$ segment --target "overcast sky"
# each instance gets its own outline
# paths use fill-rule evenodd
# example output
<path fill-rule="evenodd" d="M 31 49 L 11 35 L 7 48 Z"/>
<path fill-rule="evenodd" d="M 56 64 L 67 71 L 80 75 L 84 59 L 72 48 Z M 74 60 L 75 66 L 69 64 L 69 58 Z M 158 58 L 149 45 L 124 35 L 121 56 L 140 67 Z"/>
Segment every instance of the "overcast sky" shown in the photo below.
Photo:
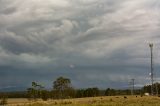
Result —
<path fill-rule="evenodd" d="M 0 0 L 0 88 L 17 87 L 30 86 L 32 81 L 36 81 L 47 87 L 52 87 L 52 83 L 57 77 L 62 76 L 70 78 L 74 87 L 79 88 L 96 87 L 105 88 L 109 87 L 118 88 L 126 88 L 131 78 L 135 78 L 135 82 L 137 86 L 144 85 L 150 83 L 149 77 L 150 69 L 150 49 L 148 45 L 150 42 L 154 43 L 154 67 L 157 79 L 160 79 L 160 10 L 160 0 Z"/>

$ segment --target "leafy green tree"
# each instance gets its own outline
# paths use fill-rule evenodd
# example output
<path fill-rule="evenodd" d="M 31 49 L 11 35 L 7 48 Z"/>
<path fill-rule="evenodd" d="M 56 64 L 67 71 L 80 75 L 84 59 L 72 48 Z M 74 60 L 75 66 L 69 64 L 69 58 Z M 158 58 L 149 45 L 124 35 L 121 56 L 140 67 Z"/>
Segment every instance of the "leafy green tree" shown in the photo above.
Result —
<path fill-rule="evenodd" d="M 99 96 L 99 89 L 97 88 L 88 88 L 84 91 L 84 95 L 83 93 L 84 97 L 92 97 Z"/>
<path fill-rule="evenodd" d="M 105 95 L 108 96 L 115 96 L 116 94 L 116 90 L 108 88 L 107 88 L 105 92 Z"/>
<path fill-rule="evenodd" d="M 83 89 L 78 89 L 76 92 L 76 98 L 80 98 L 85 97 L 84 94 L 85 90 Z"/>
<path fill-rule="evenodd" d="M 71 87 L 71 83 L 70 79 L 62 77 L 60 77 L 56 79 L 57 80 L 53 82 L 53 92 L 55 92 L 55 94 L 58 98 L 62 99 L 63 98 L 69 98 L 73 96 L 74 95 L 70 95 L 74 92 L 71 92 L 75 90 Z"/>
<path fill-rule="evenodd" d="M 100 90 L 99 89 L 95 87 L 96 88 L 94 88 L 80 89 L 76 91 L 76 96 L 77 98 L 86 97 L 95 97 L 100 95 Z"/>
<path fill-rule="evenodd" d="M 42 94 L 42 91 L 44 87 L 41 85 L 35 82 L 32 82 L 32 87 L 27 89 L 28 96 L 29 98 L 27 99 L 31 100 L 33 99 L 36 100 L 37 98 L 41 98 Z"/>
<path fill-rule="evenodd" d="M 41 96 L 42 100 L 47 101 L 49 97 L 49 92 L 46 90 L 42 90 L 41 92 Z"/>
<path fill-rule="evenodd" d="M 95 88 L 92 88 L 93 96 L 94 97 L 99 96 L 100 91 L 99 90 L 96 86 Z"/>

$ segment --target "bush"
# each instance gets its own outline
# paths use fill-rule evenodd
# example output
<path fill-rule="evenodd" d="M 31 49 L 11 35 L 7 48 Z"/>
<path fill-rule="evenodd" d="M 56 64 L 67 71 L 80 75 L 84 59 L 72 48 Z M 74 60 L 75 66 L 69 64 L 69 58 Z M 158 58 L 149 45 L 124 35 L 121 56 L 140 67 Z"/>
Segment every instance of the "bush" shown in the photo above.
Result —
<path fill-rule="evenodd" d="M 49 94 L 47 90 L 43 90 L 41 93 L 41 97 L 43 101 L 47 101 L 49 97 Z"/>
<path fill-rule="evenodd" d="M 6 105 L 7 103 L 7 98 L 5 97 L 3 97 L 0 102 L 0 105 Z"/>

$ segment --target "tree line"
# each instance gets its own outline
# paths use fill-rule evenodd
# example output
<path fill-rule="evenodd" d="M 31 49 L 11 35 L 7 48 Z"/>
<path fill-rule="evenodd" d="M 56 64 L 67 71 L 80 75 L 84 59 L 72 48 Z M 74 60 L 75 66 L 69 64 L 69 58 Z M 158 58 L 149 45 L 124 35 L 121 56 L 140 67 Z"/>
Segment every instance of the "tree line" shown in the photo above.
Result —
<path fill-rule="evenodd" d="M 53 89 L 50 91 L 44 89 L 44 87 L 39 84 L 35 82 L 32 82 L 32 87 L 27 89 L 28 98 L 31 100 L 35 100 L 39 98 L 43 98 L 41 99 L 46 100 L 49 98 L 54 99 L 58 99 L 75 98 L 88 97 L 92 97 L 99 96 L 99 89 L 95 87 L 95 88 L 79 89 L 77 90 L 73 88 L 71 83 L 70 79 L 62 77 L 60 77 L 56 79 L 57 80 L 53 82 Z"/>
<path fill-rule="evenodd" d="M 131 95 L 131 91 L 130 89 L 120 90 L 109 88 L 108 88 L 105 90 L 100 90 L 100 89 L 96 87 L 83 89 L 76 89 L 72 86 L 70 78 L 60 77 L 53 82 L 53 86 L 52 90 L 49 90 L 45 89 L 45 87 L 41 85 L 36 82 L 32 82 L 31 85 L 31 87 L 26 90 L 28 91 L 22 92 L 10 92 L 0 93 L 0 97 L 5 97 L 3 96 L 10 98 L 28 98 L 30 100 L 36 100 L 40 98 L 44 99 L 42 100 L 55 99 L 59 99 L 76 98 L 90 97 L 103 96 L 108 96 L 125 95 Z M 148 86 L 144 86 L 142 89 L 138 89 L 134 90 L 134 94 L 137 95 L 142 95 L 146 92 L 150 93 L 151 89 L 151 87 L 150 85 L 146 85 Z M 156 89 L 155 87 L 160 88 L 160 84 L 158 83 L 156 83 L 154 87 L 154 90 Z M 160 89 L 158 89 L 159 91 L 160 94 Z"/>

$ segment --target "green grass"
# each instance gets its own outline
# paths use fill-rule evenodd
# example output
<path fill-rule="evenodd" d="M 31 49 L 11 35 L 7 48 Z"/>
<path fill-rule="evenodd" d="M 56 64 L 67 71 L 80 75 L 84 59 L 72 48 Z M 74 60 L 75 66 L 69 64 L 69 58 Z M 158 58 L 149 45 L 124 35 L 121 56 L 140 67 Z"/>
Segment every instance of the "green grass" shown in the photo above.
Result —
<path fill-rule="evenodd" d="M 57 100 L 41 101 L 33 102 L 22 104 L 18 104 L 15 106 L 160 106 L 160 98 L 158 97 L 151 97 L 153 96 L 143 97 L 129 96 L 126 98 L 125 98 L 122 96 L 114 96 L 112 97 L 103 97 L 87 98 L 72 99 L 62 100 Z"/>

